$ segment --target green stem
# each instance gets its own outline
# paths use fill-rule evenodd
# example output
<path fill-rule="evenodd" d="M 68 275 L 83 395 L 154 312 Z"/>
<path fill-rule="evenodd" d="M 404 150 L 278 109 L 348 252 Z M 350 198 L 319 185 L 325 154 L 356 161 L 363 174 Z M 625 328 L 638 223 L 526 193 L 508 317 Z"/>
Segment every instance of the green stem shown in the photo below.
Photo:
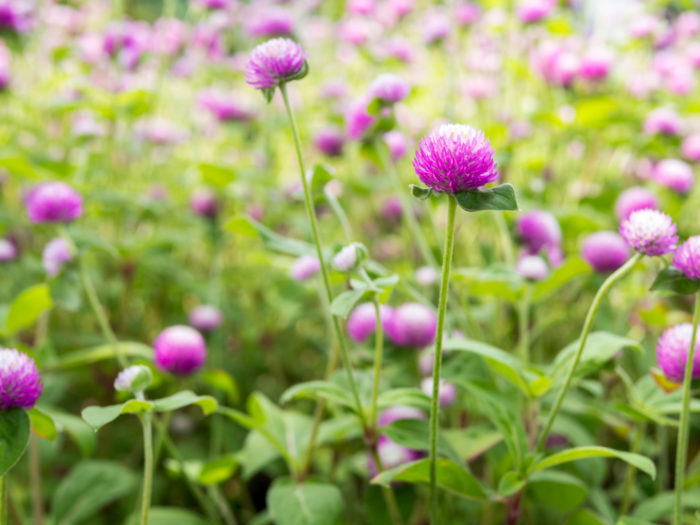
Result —
<path fill-rule="evenodd" d="M 380 303 L 376 295 L 373 300 L 375 310 L 376 320 L 375 346 L 374 365 L 374 372 L 372 394 L 369 418 L 368 422 L 372 429 L 376 429 L 377 421 L 377 408 L 382 364 L 383 344 L 383 334 Z"/>
<path fill-rule="evenodd" d="M 352 229 L 350 223 L 346 214 L 343 208 L 337 198 L 329 191 L 324 191 L 325 196 L 327 201 L 334 212 L 337 216 L 342 228 L 347 241 L 351 241 L 353 237 L 352 233 Z"/>
<path fill-rule="evenodd" d="M 675 491 L 673 521 L 673 525 L 680 525 L 682 520 L 682 497 L 683 493 L 689 433 L 690 417 L 691 387 L 695 348 L 695 342 L 697 333 L 698 323 L 700 319 L 700 294 L 696 294 L 693 318 L 693 325 L 690 346 L 686 363 L 683 385 L 683 399 L 677 441 L 676 471 L 675 478 Z"/>
<path fill-rule="evenodd" d="M 629 508 L 631 500 L 631 494 L 635 481 L 637 469 L 631 465 L 628 465 L 623 493 L 623 497 L 620 508 L 620 515 L 625 516 Z M 634 453 L 638 453 L 644 432 L 645 425 L 640 423 L 636 427 L 635 437 L 630 452 Z"/>
<path fill-rule="evenodd" d="M 514 256 L 511 238 L 503 213 L 498 211 L 494 215 L 496 224 L 500 237 L 505 260 L 509 266 L 513 266 L 515 263 L 515 256 Z"/>
<path fill-rule="evenodd" d="M 288 97 L 286 86 L 283 82 L 279 88 L 282 96 L 289 120 L 295 147 L 304 193 L 306 208 L 319 261 L 324 285 L 328 301 L 330 304 L 333 298 L 328 269 L 323 255 L 318 226 L 303 159 L 299 134 L 295 118 Z M 357 411 L 363 426 L 366 428 L 366 422 L 352 370 L 349 355 L 337 316 L 333 316 L 333 325 L 342 361 L 347 373 L 349 385 Z"/>
<path fill-rule="evenodd" d="M 37 434 L 31 433 L 29 444 L 29 468 L 32 502 L 32 517 L 34 525 L 44 525 L 44 519 L 42 491 L 41 464 L 39 454 L 39 444 Z"/>
<path fill-rule="evenodd" d="M 8 514 L 7 509 L 8 504 L 7 495 L 7 474 L 0 476 L 0 525 L 7 525 L 8 523 L 7 518 Z"/>
<path fill-rule="evenodd" d="M 522 298 L 519 304 L 519 337 L 518 344 L 522 365 L 525 367 L 529 365 L 530 358 L 529 315 L 530 306 L 532 291 L 532 286 L 528 283 L 526 283 L 526 287 Z"/>
<path fill-rule="evenodd" d="M 454 248 L 454 232 L 455 226 L 456 200 L 453 195 L 449 195 L 447 225 L 444 248 L 441 283 L 439 295 L 437 328 L 435 342 L 435 348 L 433 374 L 433 383 L 430 419 L 430 492 L 431 524 L 436 525 L 438 521 L 437 480 L 437 446 L 439 411 L 439 391 L 441 372 L 443 335 L 451 265 Z"/>
<path fill-rule="evenodd" d="M 608 277 L 598 290 L 587 313 L 579 340 L 578 347 L 572 363 L 563 385 L 550 412 L 546 423 L 537 446 L 537 452 L 542 452 L 549 433 L 573 378 L 576 369 L 583 353 L 586 341 L 592 326 L 593 321 L 603 299 L 614 283 L 625 275 L 635 266 L 642 256 L 640 253 L 635 253 L 635 255 Z"/>
<path fill-rule="evenodd" d="M 152 416 L 152 412 L 145 412 L 140 418 L 143 429 L 144 458 L 143 482 L 141 508 L 141 525 L 148 525 L 148 519 L 150 507 L 151 496 L 153 476 L 153 443 Z M 138 399 L 145 399 L 141 391 L 137 396 Z"/>
<path fill-rule="evenodd" d="M 395 496 L 390 487 L 383 487 L 382 491 L 393 525 L 403 525 L 403 522 Z M 372 449 L 372 455 L 376 466 L 379 473 L 383 472 L 383 466 L 375 443 Z"/>

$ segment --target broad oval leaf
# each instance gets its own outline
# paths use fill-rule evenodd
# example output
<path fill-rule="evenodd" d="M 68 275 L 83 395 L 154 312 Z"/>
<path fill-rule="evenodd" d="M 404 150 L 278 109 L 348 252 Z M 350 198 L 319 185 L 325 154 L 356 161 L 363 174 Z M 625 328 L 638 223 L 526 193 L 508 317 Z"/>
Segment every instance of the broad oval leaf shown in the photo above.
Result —
<path fill-rule="evenodd" d="M 41 314 L 51 308 L 52 303 L 49 286 L 46 284 L 40 284 L 28 288 L 21 292 L 12 302 L 9 309 L 5 323 L 5 332 L 10 335 L 16 334 L 19 331 L 29 327 L 38 319 Z"/>
<path fill-rule="evenodd" d="M 52 441 L 54 440 L 57 434 L 57 428 L 51 416 L 47 413 L 36 407 L 29 410 L 28 413 L 30 417 L 31 425 L 34 432 L 45 439 Z"/>
<path fill-rule="evenodd" d="M 121 404 L 113 405 L 103 407 L 95 406 L 88 407 L 83 410 L 81 414 L 82 418 L 96 431 L 104 425 L 113 421 L 123 414 L 136 413 L 142 413 L 153 408 L 154 404 L 150 402 L 133 399 Z"/>
<path fill-rule="evenodd" d="M 280 403 L 286 403 L 293 399 L 301 398 L 316 399 L 322 398 L 339 405 L 355 410 L 355 405 L 349 392 L 334 383 L 325 381 L 311 381 L 309 382 L 301 383 L 293 386 L 285 391 L 280 398 Z"/>
<path fill-rule="evenodd" d="M 14 408 L 6 411 L 0 411 L 0 476 L 4 476 L 17 462 L 23 454 L 27 446 L 30 435 L 30 419 L 28 414 L 24 409 L 18 408 Z"/>
<path fill-rule="evenodd" d="M 167 397 L 151 401 L 155 411 L 160 412 L 170 412 L 191 405 L 198 405 L 207 416 L 217 410 L 218 404 L 216 400 L 210 396 L 201 396 L 189 391 L 182 391 Z"/>
<path fill-rule="evenodd" d="M 425 420 L 417 419 L 401 419 L 381 428 L 381 433 L 394 442 L 407 448 L 414 450 L 429 451 L 429 429 Z M 441 432 L 438 436 L 438 454 L 446 457 L 459 464 L 462 460 L 444 435 Z"/>
<path fill-rule="evenodd" d="M 332 314 L 343 318 L 347 317 L 355 306 L 363 297 L 367 291 L 366 287 L 358 289 L 349 290 L 338 295 L 332 302 L 330 308 Z"/>
<path fill-rule="evenodd" d="M 531 472 L 535 472 L 565 463 L 582 459 L 594 457 L 610 457 L 617 458 L 648 474 L 651 478 L 655 478 L 656 474 L 656 468 L 653 462 L 646 457 L 639 454 L 611 449 L 606 447 L 594 446 L 578 447 L 562 451 L 549 456 L 538 462 L 531 468 Z"/>
<path fill-rule="evenodd" d="M 336 486 L 314 481 L 307 481 L 299 484 L 288 478 L 280 478 L 274 482 L 267 495 L 267 503 L 270 514 L 276 525 L 336 525 L 342 511 L 343 505 L 342 493 Z"/>
<path fill-rule="evenodd" d="M 668 267 L 660 271 L 657 275 L 650 289 L 653 291 L 670 291 L 682 295 L 691 295 L 697 293 L 700 289 L 700 280 L 694 280 L 688 279 L 682 271 L 672 267 Z"/>
<path fill-rule="evenodd" d="M 466 211 L 472 212 L 490 210 L 497 210 L 514 211 L 518 210 L 518 206 L 514 188 L 510 183 L 507 183 L 484 190 L 473 190 L 458 192 L 454 194 L 459 206 Z"/>
<path fill-rule="evenodd" d="M 450 460 L 443 458 L 437 458 L 437 485 L 443 490 L 468 499 L 483 500 L 487 499 L 486 493 L 479 483 L 466 469 Z M 404 482 L 428 485 L 430 481 L 430 461 L 428 458 L 404 464 L 378 474 L 371 483 L 388 486 L 393 482 Z"/>

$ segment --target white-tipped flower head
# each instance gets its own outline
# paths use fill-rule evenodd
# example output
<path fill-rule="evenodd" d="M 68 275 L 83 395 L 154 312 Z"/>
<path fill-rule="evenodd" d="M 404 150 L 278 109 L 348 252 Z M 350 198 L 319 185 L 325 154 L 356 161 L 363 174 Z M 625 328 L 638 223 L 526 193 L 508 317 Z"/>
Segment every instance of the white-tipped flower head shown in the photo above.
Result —
<path fill-rule="evenodd" d="M 151 385 L 153 378 L 150 368 L 144 365 L 133 365 L 121 371 L 115 380 L 114 385 L 115 389 L 119 391 L 124 391 L 134 393 L 146 390 Z"/>
<path fill-rule="evenodd" d="M 657 256 L 672 252 L 678 240 L 676 233 L 676 227 L 670 216 L 656 210 L 644 209 L 633 212 L 628 218 L 623 221 L 620 227 L 620 234 L 630 247 L 636 251 L 651 256 Z"/>
<path fill-rule="evenodd" d="M 357 268 L 360 263 L 367 255 L 367 251 L 363 244 L 359 243 L 351 243 L 340 250 L 333 258 L 333 265 L 338 271 L 345 272 L 349 272 Z"/>

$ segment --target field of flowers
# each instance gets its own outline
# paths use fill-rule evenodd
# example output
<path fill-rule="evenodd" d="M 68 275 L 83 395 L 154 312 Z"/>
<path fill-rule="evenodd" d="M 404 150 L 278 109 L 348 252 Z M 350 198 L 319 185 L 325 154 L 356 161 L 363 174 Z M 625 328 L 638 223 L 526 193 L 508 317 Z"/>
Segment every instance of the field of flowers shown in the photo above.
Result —
<path fill-rule="evenodd" d="M 696 0 L 0 0 L 0 525 L 433 525 L 462 524 L 679 525 L 700 522 L 700 402 L 692 399 L 700 378 L 700 195 L 694 180 L 700 158 L 700 6 Z"/>

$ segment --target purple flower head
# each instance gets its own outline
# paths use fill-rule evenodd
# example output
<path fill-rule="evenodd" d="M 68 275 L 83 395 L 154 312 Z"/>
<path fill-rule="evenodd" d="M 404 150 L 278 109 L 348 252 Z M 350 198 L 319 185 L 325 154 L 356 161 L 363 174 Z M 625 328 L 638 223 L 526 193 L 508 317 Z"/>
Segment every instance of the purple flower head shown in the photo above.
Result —
<path fill-rule="evenodd" d="M 688 160 L 694 162 L 700 162 L 700 133 L 695 133 L 685 138 L 682 143 L 681 148 L 682 155 Z"/>
<path fill-rule="evenodd" d="M 392 160 L 395 162 L 405 155 L 407 151 L 407 145 L 405 136 L 399 130 L 393 130 L 384 134 L 384 140 L 389 149 Z"/>
<path fill-rule="evenodd" d="M 676 248 L 672 261 L 673 265 L 684 273 L 687 278 L 694 280 L 700 280 L 700 236 L 692 236 Z"/>
<path fill-rule="evenodd" d="M 193 212 L 201 217 L 212 218 L 216 216 L 219 210 L 219 202 L 214 192 L 207 188 L 201 188 L 194 191 L 190 199 L 190 207 Z"/>
<path fill-rule="evenodd" d="M 364 343 L 370 335 L 376 331 L 376 314 L 374 304 L 369 302 L 358 305 L 352 312 L 348 319 L 346 327 L 348 334 L 352 340 L 358 343 Z M 386 331 L 391 319 L 393 315 L 393 311 L 390 306 L 380 305 L 380 316 L 383 330 Z"/>
<path fill-rule="evenodd" d="M 654 167 L 653 174 L 654 180 L 660 184 L 669 188 L 681 194 L 688 193 L 692 188 L 694 184 L 694 177 L 692 169 L 688 164 L 683 161 L 676 159 L 665 159 L 660 162 Z"/>
<path fill-rule="evenodd" d="M 627 218 L 632 212 L 643 209 L 658 209 L 658 202 L 656 196 L 650 191 L 642 187 L 632 187 L 620 194 L 615 204 L 615 212 L 617 217 L 621 221 Z"/>
<path fill-rule="evenodd" d="M 541 20 L 549 15 L 553 9 L 555 4 L 550 0 L 523 0 L 517 4 L 516 13 L 519 20 L 524 23 L 532 23 Z"/>
<path fill-rule="evenodd" d="M 236 1 L 234 0 L 197 0 L 204 8 L 212 10 L 226 9 Z"/>
<path fill-rule="evenodd" d="M 393 468 L 402 464 L 416 460 L 422 457 L 424 453 L 420 451 L 411 449 L 398 444 L 383 435 L 378 438 L 377 447 L 377 451 L 383 470 Z M 377 465 L 371 455 L 368 455 L 368 469 L 373 477 L 378 474 Z"/>
<path fill-rule="evenodd" d="M 120 372 L 115 379 L 114 386 L 116 390 L 134 393 L 143 391 L 151 385 L 153 378 L 150 368 L 144 365 L 132 365 Z"/>
<path fill-rule="evenodd" d="M 64 264 L 72 259 L 71 249 L 68 242 L 64 239 L 59 237 L 50 241 L 44 248 L 42 256 L 42 263 L 48 275 L 52 277 L 56 276 L 61 270 Z"/>
<path fill-rule="evenodd" d="M 691 344 L 692 330 L 692 325 L 689 323 L 684 323 L 668 328 L 658 340 L 657 349 L 657 363 L 667 378 L 672 381 L 679 383 L 683 381 L 685 374 L 685 369 Z M 700 337 L 696 337 L 692 371 L 692 379 L 697 379 L 700 375 Z"/>
<path fill-rule="evenodd" d="M 237 100 L 232 96 L 222 92 L 213 90 L 203 90 L 200 94 L 198 99 L 199 105 L 211 113 L 218 121 L 231 121 L 246 122 L 250 120 L 251 116 L 249 112 L 238 104 Z"/>
<path fill-rule="evenodd" d="M 439 380 L 438 399 L 440 406 L 449 406 L 455 401 L 457 393 L 454 385 L 450 383 L 445 382 L 444 379 Z M 427 396 L 432 396 L 433 384 L 433 377 L 427 377 L 422 380 L 421 385 L 421 389 Z"/>
<path fill-rule="evenodd" d="M 27 0 L 0 0 L 0 30 L 7 30 L 19 33 L 26 33 L 32 28 L 33 3 Z"/>
<path fill-rule="evenodd" d="M 678 240 L 676 233 L 676 227 L 670 216 L 656 210 L 645 209 L 633 212 L 628 218 L 623 221 L 620 227 L 620 234 L 630 247 L 636 251 L 651 256 L 663 255 L 673 251 Z"/>
<path fill-rule="evenodd" d="M 297 281 L 304 281 L 319 272 L 320 268 L 320 261 L 316 257 L 308 255 L 301 255 L 293 264 L 290 273 L 292 278 Z"/>
<path fill-rule="evenodd" d="M 275 38 L 259 45 L 251 52 L 245 70 L 246 82 L 257 89 L 262 90 L 273 88 L 301 73 L 305 65 L 306 54 L 299 44 L 288 38 Z"/>
<path fill-rule="evenodd" d="M 255 11 L 254 19 L 247 25 L 247 31 L 251 36 L 268 38 L 273 37 L 290 36 L 294 31 L 294 23 L 292 17 L 285 9 L 266 7 Z"/>
<path fill-rule="evenodd" d="M 372 13 L 376 7 L 376 0 L 348 0 L 347 5 L 347 9 L 350 13 L 362 15 L 366 15 Z"/>
<path fill-rule="evenodd" d="M 613 64 L 613 56 L 610 50 L 604 47 L 597 46 L 590 49 L 584 54 L 582 58 L 579 72 L 582 78 L 594 81 L 601 80 L 607 77 Z"/>
<path fill-rule="evenodd" d="M 345 114 L 346 129 L 346 133 L 349 138 L 355 140 L 360 140 L 375 122 L 375 117 L 369 114 L 367 110 L 368 102 L 366 99 L 362 99 L 351 104 Z"/>
<path fill-rule="evenodd" d="M 4 262 L 8 262 L 13 260 L 17 257 L 18 253 L 17 248 L 14 243 L 9 240 L 0 237 L 0 263 Z"/>
<path fill-rule="evenodd" d="M 448 124 L 436 127 L 420 141 L 413 163 L 413 167 L 422 182 L 436 191 L 454 194 L 460 191 L 477 189 L 489 183 L 496 182 L 499 176 L 493 150 L 488 140 L 481 131 L 470 126 L 457 124 Z"/>
<path fill-rule="evenodd" d="M 83 214 L 82 197 L 72 187 L 62 182 L 55 181 L 42 183 L 32 189 L 27 196 L 25 202 L 29 218 L 33 223 L 58 222 L 70 222 L 79 217 Z"/>
<path fill-rule="evenodd" d="M 438 275 L 437 271 L 434 267 L 430 266 L 422 266 L 416 270 L 415 274 L 415 278 L 418 283 L 424 286 L 430 286 L 436 283 L 438 279 Z"/>
<path fill-rule="evenodd" d="M 404 99 L 410 91 L 410 85 L 397 75 L 390 73 L 385 73 L 378 76 L 370 85 L 368 90 L 369 98 L 378 99 L 383 102 L 389 104 L 394 104 Z"/>
<path fill-rule="evenodd" d="M 179 375 L 187 375 L 192 373 L 203 365 L 206 358 L 207 351 L 204 339 L 198 331 L 188 326 L 182 325 L 174 325 L 163 330 L 154 342 L 154 356 L 156 365 L 161 370 Z"/>
<path fill-rule="evenodd" d="M 203 332 L 209 332 L 214 330 L 222 324 L 223 320 L 223 315 L 220 309 L 212 305 L 199 305 L 190 311 L 188 318 L 191 325 L 195 328 Z"/>
<path fill-rule="evenodd" d="M 455 15 L 457 21 L 460 25 L 465 26 L 469 25 L 477 21 L 481 15 L 481 7 L 478 5 L 469 1 L 465 1 L 456 6 Z"/>
<path fill-rule="evenodd" d="M 334 255 L 332 262 L 335 269 L 341 272 L 348 272 L 357 268 L 359 263 L 366 257 L 367 251 L 363 244 L 354 242 L 344 247 Z"/>
<path fill-rule="evenodd" d="M 624 264 L 629 255 L 629 248 L 624 240 L 617 233 L 610 231 L 601 231 L 589 235 L 584 241 L 582 248 L 582 256 L 592 267 L 596 272 L 603 273 L 607 273 L 615 270 Z"/>
<path fill-rule="evenodd" d="M 9 51 L 5 46 L 1 39 L 0 41 L 0 91 L 8 87 L 11 77 L 10 64 L 11 66 L 11 55 Z"/>
<path fill-rule="evenodd" d="M 387 336 L 392 342 L 398 346 L 407 347 L 423 347 L 429 345 L 434 342 L 437 324 L 437 318 L 433 310 L 419 303 L 405 303 L 394 310 L 394 314 L 390 319 L 386 326 Z"/>
<path fill-rule="evenodd" d="M 436 11 L 431 13 L 424 19 L 422 24 L 423 30 L 423 42 L 428 45 L 436 44 L 446 39 L 450 32 L 451 27 L 450 20 L 446 15 L 446 14 L 440 11 Z"/>
<path fill-rule="evenodd" d="M 545 278 L 549 275 L 549 269 L 545 260 L 540 255 L 525 255 L 520 258 L 516 266 L 516 272 L 523 278 L 535 281 L 541 280 Z"/>
<path fill-rule="evenodd" d="M 655 134 L 678 135 L 683 127 L 683 122 L 680 116 L 674 110 L 664 107 L 653 109 L 647 116 L 643 126 L 643 130 L 645 134 L 653 135 Z"/>
<path fill-rule="evenodd" d="M 411 419 L 415 419 L 422 420 L 426 419 L 425 413 L 419 409 L 414 407 L 401 405 L 397 405 L 388 408 L 383 411 L 378 420 L 378 426 L 386 426 L 398 420 Z"/>
<path fill-rule="evenodd" d="M 342 131 L 334 126 L 326 126 L 318 132 L 314 140 L 314 143 L 317 149 L 329 157 L 337 157 L 342 155 L 343 148 L 345 139 Z"/>
<path fill-rule="evenodd" d="M 544 248 L 557 247 L 561 244 L 562 234 L 561 229 L 556 219 L 551 213 L 541 210 L 533 210 L 519 216 L 517 226 L 517 232 L 523 242 L 530 253 L 537 254 Z"/>
<path fill-rule="evenodd" d="M 32 409 L 42 392 L 42 383 L 34 360 L 25 354 L 13 349 L 0 348 L 0 410 L 8 410 L 15 408 Z"/>
<path fill-rule="evenodd" d="M 160 117 L 151 117 L 153 118 L 143 119 L 135 123 L 134 128 L 134 132 L 137 136 L 157 145 L 175 144 L 183 142 L 187 137 L 187 132 L 180 128 L 170 120 Z"/>

